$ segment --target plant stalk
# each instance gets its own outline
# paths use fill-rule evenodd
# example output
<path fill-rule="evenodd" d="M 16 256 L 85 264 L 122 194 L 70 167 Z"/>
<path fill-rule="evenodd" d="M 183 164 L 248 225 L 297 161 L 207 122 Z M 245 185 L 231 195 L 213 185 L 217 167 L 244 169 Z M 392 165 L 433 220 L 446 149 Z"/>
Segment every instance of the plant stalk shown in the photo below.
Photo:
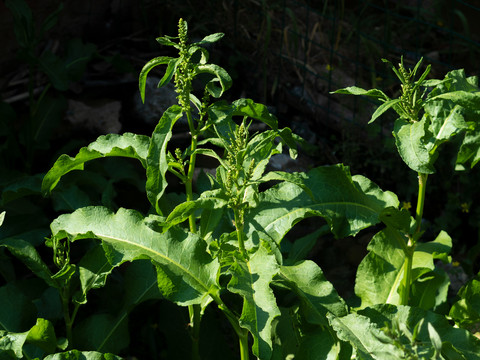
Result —
<path fill-rule="evenodd" d="M 423 215 L 424 207 L 425 195 L 426 187 L 428 176 L 428 174 L 420 173 L 418 173 L 418 176 L 419 186 L 417 203 L 416 212 L 416 218 L 415 216 L 416 226 L 415 233 L 419 233 L 421 229 L 421 224 Z"/>
<path fill-rule="evenodd" d="M 60 292 L 62 303 L 63 313 L 66 330 L 66 336 L 68 343 L 68 347 L 70 348 L 71 347 L 73 343 L 72 328 L 73 324 L 73 320 L 71 316 L 70 317 L 69 304 L 69 287 L 68 285 L 64 287 L 63 288 Z"/>
<path fill-rule="evenodd" d="M 240 210 L 236 209 L 233 209 L 234 215 L 235 226 L 236 230 L 238 243 L 240 251 L 240 253 L 244 256 L 246 256 L 246 251 L 244 243 L 243 234 L 243 224 L 240 220 L 240 213 L 239 215 Z"/>
<path fill-rule="evenodd" d="M 403 280 L 403 288 L 401 292 L 401 301 L 400 305 L 409 305 L 410 290 L 412 281 L 412 273 L 413 259 L 415 244 L 409 236 L 409 240 L 407 246 L 407 251 L 405 251 L 405 259 L 403 267 L 403 271 L 404 275 Z"/>
<path fill-rule="evenodd" d="M 194 126 L 191 112 L 189 109 L 186 114 L 191 135 L 191 147 L 190 145 L 191 154 L 189 160 L 189 165 L 185 184 L 186 192 L 186 201 L 193 201 L 193 179 L 196 161 L 197 136 Z M 188 307 L 190 319 L 192 346 L 192 360 L 200 360 L 199 345 L 200 326 L 201 318 L 201 309 L 200 305 L 197 304 L 193 305 L 189 305 Z M 190 233 L 196 233 L 197 231 L 195 220 L 195 215 L 193 212 L 188 218 Z"/>

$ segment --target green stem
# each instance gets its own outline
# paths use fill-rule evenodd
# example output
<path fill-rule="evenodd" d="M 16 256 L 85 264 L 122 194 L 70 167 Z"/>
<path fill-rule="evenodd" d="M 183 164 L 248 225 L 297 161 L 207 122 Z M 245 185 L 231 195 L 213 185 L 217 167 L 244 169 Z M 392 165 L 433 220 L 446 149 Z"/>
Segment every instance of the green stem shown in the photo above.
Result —
<path fill-rule="evenodd" d="M 238 243 L 241 254 L 244 256 L 246 255 L 246 251 L 244 243 L 243 234 L 243 224 L 240 220 L 240 210 L 236 209 L 233 209 L 234 215 L 235 226 L 236 230 Z"/>
<path fill-rule="evenodd" d="M 194 126 L 192 115 L 189 109 L 186 114 L 190 131 L 192 136 L 190 149 L 191 153 L 189 161 L 189 165 L 187 174 L 187 178 L 185 182 L 186 194 L 186 201 L 193 201 L 193 180 L 196 161 L 197 135 Z M 192 345 L 192 360 L 200 360 L 199 345 L 200 326 L 201 318 L 201 308 L 199 304 L 188 306 L 190 318 Z M 195 215 L 193 212 L 188 218 L 190 233 L 196 233 L 197 231 L 195 220 Z"/>
<path fill-rule="evenodd" d="M 403 267 L 403 271 L 404 275 L 403 280 L 403 288 L 401 291 L 401 305 L 408 305 L 409 303 L 410 290 L 411 286 L 412 278 L 413 254 L 414 254 L 415 244 L 410 237 L 407 246 L 407 251 L 405 251 L 405 259 Z"/>
<path fill-rule="evenodd" d="M 200 305 L 191 305 L 189 307 L 190 323 L 192 327 L 191 335 L 192 341 L 192 360 L 200 360 L 199 344 L 200 330 L 201 313 L 201 309 Z"/>
<path fill-rule="evenodd" d="M 194 128 L 192 116 L 190 111 L 186 112 L 191 135 L 192 134 L 190 150 L 191 150 L 191 153 L 189 161 L 189 166 L 187 174 L 187 178 L 185 183 L 186 191 L 186 197 L 187 201 L 193 201 L 193 179 L 196 161 L 197 135 Z M 195 215 L 193 212 L 189 217 L 189 224 L 190 232 L 196 233 Z"/>
<path fill-rule="evenodd" d="M 416 223 L 416 227 L 415 231 L 416 233 L 420 232 L 421 228 L 421 224 L 423 215 L 425 196 L 426 186 L 427 182 L 428 174 L 418 173 L 419 186 L 417 204 L 416 211 L 416 215 L 415 219 Z"/>
<path fill-rule="evenodd" d="M 238 334 L 239 340 L 240 352 L 241 360 L 247 360 L 249 359 L 249 355 L 248 336 L 248 332 L 246 329 L 242 329 L 242 334 Z"/>
<path fill-rule="evenodd" d="M 73 321 L 70 315 L 69 306 L 69 287 L 67 284 L 60 292 L 62 303 L 63 312 L 65 325 L 66 327 L 66 335 L 68 342 L 68 347 L 71 347 L 73 343 L 72 331 Z"/>
<path fill-rule="evenodd" d="M 405 259 L 403 269 L 404 276 L 403 279 L 403 288 L 401 292 L 401 305 L 408 305 L 409 302 L 410 290 L 412 283 L 412 275 L 413 259 L 417 238 L 409 236 L 408 243 L 406 249 L 404 247 Z M 415 234 L 419 234 L 421 230 L 421 224 L 423 216 L 427 179 L 429 174 L 418 173 L 418 179 L 419 183 L 417 204 L 415 216 Z"/>
<path fill-rule="evenodd" d="M 248 332 L 248 330 L 241 327 L 238 319 L 235 315 L 225 304 L 220 297 L 214 294 L 211 294 L 212 297 L 217 304 L 220 310 L 223 312 L 227 319 L 229 321 L 238 337 L 239 341 L 241 360 L 248 360 L 249 358 Z"/>

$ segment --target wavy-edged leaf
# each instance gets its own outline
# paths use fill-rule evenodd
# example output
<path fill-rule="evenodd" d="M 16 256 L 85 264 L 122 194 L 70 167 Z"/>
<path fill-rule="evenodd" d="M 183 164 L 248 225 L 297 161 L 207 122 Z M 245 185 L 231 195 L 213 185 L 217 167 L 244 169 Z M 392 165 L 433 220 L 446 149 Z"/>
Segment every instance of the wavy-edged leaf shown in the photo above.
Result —
<path fill-rule="evenodd" d="M 65 154 L 60 156 L 45 176 L 42 185 L 42 193 L 46 196 L 53 190 L 62 177 L 69 172 L 75 170 L 83 170 L 85 162 L 103 157 L 118 156 L 138 159 L 144 167 L 147 167 L 147 155 L 150 142 L 150 138 L 147 136 L 129 133 L 125 133 L 121 135 L 115 134 L 102 135 L 86 147 L 81 148 L 77 155 L 73 158 Z"/>
<path fill-rule="evenodd" d="M 143 103 L 145 100 L 145 91 L 147 78 L 148 74 L 154 67 L 167 64 L 170 65 L 170 63 L 174 58 L 166 56 L 160 56 L 162 57 L 157 57 L 147 62 L 142 69 L 139 75 L 139 89 L 142 101 Z M 160 37 L 156 40 L 159 41 Z"/>
<path fill-rule="evenodd" d="M 414 171 L 425 174 L 431 174 L 435 172 L 433 165 L 435 158 L 430 152 L 424 139 L 426 136 L 426 117 L 423 117 L 421 121 L 411 123 L 403 119 L 396 119 L 394 127 L 394 135 L 397 148 L 400 155 L 404 162 Z"/>
<path fill-rule="evenodd" d="M 224 92 L 230 88 L 232 84 L 232 80 L 230 76 L 225 69 L 217 65 L 213 64 L 201 64 L 196 67 L 194 72 L 194 76 L 201 73 L 208 73 L 214 76 L 214 79 L 207 83 L 206 88 L 209 93 L 214 97 L 217 98 L 221 97 Z M 220 87 L 217 86 L 216 83 L 220 83 Z"/>
<path fill-rule="evenodd" d="M 323 217 L 329 224 L 334 235 L 339 238 L 354 235 L 362 229 L 378 223 L 380 214 L 384 208 L 391 206 L 397 207 L 399 203 L 397 197 L 391 192 L 383 191 L 375 184 L 363 176 L 351 176 L 348 168 L 342 165 L 317 167 L 304 174 L 304 185 L 309 188 L 313 198 L 300 187 L 292 183 L 283 182 L 272 187 L 259 195 L 258 205 L 247 212 L 245 216 L 245 231 L 251 236 L 256 233 L 265 239 L 271 239 L 278 244 L 289 230 L 299 221 L 307 217 L 316 216 Z"/>
<path fill-rule="evenodd" d="M 274 276 L 278 271 L 278 265 L 275 256 L 271 254 L 261 245 L 260 248 L 247 260 L 243 260 L 237 259 L 236 263 L 230 267 L 230 272 L 232 277 L 227 287 L 229 291 L 240 295 L 244 298 L 242 313 L 239 320 L 241 326 L 247 329 L 252 334 L 254 341 L 252 348 L 253 354 L 262 359 L 270 359 L 272 352 L 272 322 L 274 318 L 280 315 L 280 311 L 276 304 L 276 300 L 270 285 Z"/>
<path fill-rule="evenodd" d="M 398 291 L 403 277 L 402 267 L 404 262 L 405 256 L 404 250 L 400 242 L 406 242 L 399 231 L 393 228 L 387 227 L 375 235 L 368 245 L 367 249 L 369 252 L 358 266 L 355 284 L 355 293 L 361 300 L 361 308 L 381 303 L 399 304 L 400 298 Z"/>
<path fill-rule="evenodd" d="M 325 315 L 330 312 L 337 316 L 345 316 L 347 313 L 347 307 L 344 301 L 338 294 L 330 282 L 327 281 L 320 267 L 312 261 L 303 261 L 291 266 L 281 266 L 278 274 L 299 297 L 301 305 L 301 309 L 307 322 L 318 325 L 327 326 L 328 322 Z"/>
<path fill-rule="evenodd" d="M 152 135 L 150 145 L 148 149 L 147 164 L 147 173 L 146 190 L 149 201 L 156 210 L 159 215 L 161 212 L 158 202 L 167 186 L 167 183 L 165 179 L 165 174 L 168 169 L 168 164 L 166 150 L 168 142 L 172 135 L 172 129 L 177 120 L 181 118 L 182 114 L 181 106 L 173 105 L 164 112 Z"/>
<path fill-rule="evenodd" d="M 102 239 L 106 255 L 112 265 L 117 266 L 126 261 L 132 261 L 136 259 L 150 259 L 157 265 L 159 289 L 166 298 L 181 305 L 206 304 L 210 301 L 209 291 L 217 286 L 216 278 L 219 265 L 207 252 L 205 243 L 196 235 L 187 232 L 181 228 L 173 227 L 164 233 L 155 232 L 149 225 L 148 218 L 143 217 L 139 212 L 121 208 L 116 214 L 103 207 L 89 207 L 79 209 L 71 214 L 62 215 L 52 222 L 51 227 L 53 235 L 58 239 L 67 238 L 72 241 L 90 238 Z"/>

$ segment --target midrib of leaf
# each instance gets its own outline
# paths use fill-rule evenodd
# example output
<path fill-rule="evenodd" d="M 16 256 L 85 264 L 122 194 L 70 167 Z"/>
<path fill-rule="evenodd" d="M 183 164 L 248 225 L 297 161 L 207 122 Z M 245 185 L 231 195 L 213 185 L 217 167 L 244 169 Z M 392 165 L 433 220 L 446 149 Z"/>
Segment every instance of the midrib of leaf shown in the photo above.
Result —
<path fill-rule="evenodd" d="M 403 265 L 400 271 L 398 271 L 398 272 L 393 283 L 391 287 L 387 298 L 385 302 L 386 303 L 394 304 L 392 299 L 395 294 L 395 292 L 398 288 L 403 276 Z"/>
<path fill-rule="evenodd" d="M 97 351 L 101 351 L 101 350 L 110 337 L 111 337 L 118 327 L 124 320 L 128 315 L 128 310 L 124 309 L 121 314 L 121 316 L 117 318 L 118 320 L 105 337 L 99 346 L 98 345 Z M 142 293 L 137 297 L 133 303 L 133 304 L 137 304 L 138 302 L 152 287 L 157 285 L 157 282 L 155 281 Z"/>
<path fill-rule="evenodd" d="M 170 258 L 164 255 L 138 243 L 135 243 L 124 239 L 113 237 L 109 235 L 102 235 L 98 233 L 95 233 L 96 236 L 102 239 L 109 239 L 120 243 L 124 243 L 138 247 L 144 249 L 147 253 L 152 253 L 172 264 L 182 270 L 186 273 L 193 279 L 208 293 L 209 288 L 198 278 L 191 272 L 186 268 L 177 262 Z M 155 261 L 154 258 L 151 259 Z"/>
<path fill-rule="evenodd" d="M 102 265 L 100 269 L 99 268 L 96 274 L 95 272 L 95 276 L 91 278 L 91 280 L 87 282 L 86 287 L 88 289 L 85 293 L 92 289 L 93 285 L 96 281 L 98 279 L 102 276 L 98 275 L 98 273 L 102 272 L 102 271 L 107 265 L 107 264 L 109 265 L 108 261 Z"/>

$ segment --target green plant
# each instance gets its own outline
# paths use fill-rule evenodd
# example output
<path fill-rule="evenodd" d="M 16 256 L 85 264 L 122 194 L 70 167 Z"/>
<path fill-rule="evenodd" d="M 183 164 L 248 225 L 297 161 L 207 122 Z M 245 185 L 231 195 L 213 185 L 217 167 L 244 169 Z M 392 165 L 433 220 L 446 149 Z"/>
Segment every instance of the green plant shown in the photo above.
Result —
<path fill-rule="evenodd" d="M 178 37 L 164 36 L 157 39 L 160 44 L 177 48 L 179 57 L 160 56 L 148 62 L 139 75 L 140 96 L 145 97 L 145 80 L 153 67 L 167 66 L 158 86 L 174 81 L 179 101 L 163 114 L 151 136 L 131 134 L 101 136 L 74 156 L 61 155 L 42 181 L 43 194 L 54 194 L 64 176 L 101 157 L 123 157 L 138 160 L 146 174 L 145 191 L 151 209 L 143 213 L 135 209 L 85 206 L 56 218 L 51 224 L 52 233 L 46 244 L 54 249 L 54 275 L 33 246 L 21 239 L 3 238 L 0 243 L 45 282 L 37 311 L 31 308 L 31 297 L 18 280 L 0 288 L 0 294 L 15 294 L 17 302 L 9 303 L 0 295 L 1 359 L 37 358 L 50 359 L 115 359 L 111 353 L 127 352 L 128 334 L 126 320 L 133 307 L 152 299 L 160 312 L 166 301 L 188 308 L 188 325 L 191 349 L 170 336 L 175 327 L 169 323 L 166 335 L 177 358 L 227 358 L 223 352 L 214 356 L 205 349 L 220 346 L 219 332 L 200 324 L 211 320 L 208 313 L 222 314 L 238 341 L 238 358 L 279 359 L 400 359 L 404 358 L 479 359 L 480 342 L 465 329 L 453 327 L 446 318 L 448 277 L 434 261 L 450 262 L 451 238 L 443 231 L 433 241 L 421 242 L 426 176 L 432 173 L 440 144 L 463 131 L 466 135 L 457 159 L 457 164 L 476 163 L 479 146 L 475 144 L 476 124 L 480 104 L 477 84 L 460 71 L 449 72 L 444 80 L 425 80 L 428 70 L 415 81 L 420 62 L 413 70 L 392 67 L 403 84 L 401 98 L 392 100 L 379 90 L 367 90 L 351 87 L 337 92 L 372 96 L 384 102 L 372 116 L 372 121 L 391 107 L 399 113 L 394 133 L 400 154 L 410 168 L 419 173 L 419 196 L 415 216 L 401 208 L 397 196 L 359 175 L 352 176 L 344 165 L 316 167 L 305 173 L 266 171 L 270 158 L 287 147 L 290 155 L 295 158 L 298 139 L 289 128 L 279 128 L 277 119 L 264 106 L 246 98 L 230 102 L 218 100 L 232 83 L 226 70 L 208 62 L 208 52 L 201 45 L 217 42 L 223 34 L 212 34 L 195 43 L 188 42 L 186 21 L 179 20 Z M 284 236 L 295 231 L 302 219 L 316 216 L 324 219 L 337 239 L 353 235 L 370 226 L 385 224 L 368 245 L 369 253 L 358 268 L 355 291 L 362 303 L 357 307 L 347 306 L 315 262 L 305 259 L 323 228 L 290 243 Z M 111 312 L 94 311 L 79 322 L 82 307 L 91 302 L 95 289 L 108 288 L 107 282 L 124 262 L 123 299 L 116 304 L 111 301 L 118 292 L 106 292 Z M 171 149 L 172 129 L 184 115 L 190 132 L 190 145 L 184 149 Z M 196 176 L 197 156 L 213 158 L 218 165 L 214 172 Z M 249 130 L 252 121 L 262 121 L 270 129 L 255 134 Z M 478 295 L 476 282 L 461 293 L 470 302 Z M 462 304 L 457 304 L 454 319 L 462 327 Z M 177 182 L 185 189 L 180 195 L 171 190 Z M 48 305 L 56 315 L 49 313 L 41 304 Z M 77 347 L 97 352 L 78 352 Z"/>

